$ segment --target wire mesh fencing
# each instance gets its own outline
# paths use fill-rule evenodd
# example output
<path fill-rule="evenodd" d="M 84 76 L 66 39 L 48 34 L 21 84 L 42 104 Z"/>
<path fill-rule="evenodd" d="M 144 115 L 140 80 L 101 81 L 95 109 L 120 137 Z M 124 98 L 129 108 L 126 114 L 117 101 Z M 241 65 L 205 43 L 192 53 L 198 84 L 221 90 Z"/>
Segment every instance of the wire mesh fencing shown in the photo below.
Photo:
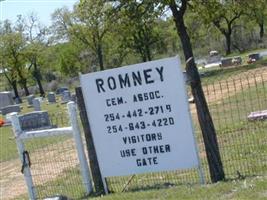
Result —
<path fill-rule="evenodd" d="M 267 171 L 267 119 L 267 102 L 267 67 L 262 67 L 258 68 L 256 67 L 247 66 L 243 67 L 239 67 L 223 69 L 209 69 L 202 73 L 202 84 L 204 93 L 212 116 L 216 131 L 220 152 L 226 178 L 229 179 L 243 178 L 249 176 L 266 175 Z M 122 177 L 112 177 L 107 179 L 110 190 L 116 192 L 131 190 L 129 191 L 148 188 L 157 188 L 182 184 L 190 185 L 199 183 L 199 174 L 197 169 L 183 170 L 168 172 L 155 173 Z M 195 129 L 195 135 L 198 145 L 200 159 L 206 182 L 210 182 L 209 169 L 203 139 L 198 121 L 196 108 L 194 103 L 190 103 L 190 108 L 191 114 Z M 190 97 L 190 88 L 188 88 L 189 94 Z"/>
<path fill-rule="evenodd" d="M 75 198 L 83 197 L 85 192 L 83 186 L 79 166 L 75 144 L 72 136 L 54 136 L 46 138 L 38 139 L 31 139 L 25 144 L 25 148 L 29 149 L 31 162 L 31 167 L 30 167 L 36 192 L 39 199 L 43 199 L 45 197 L 53 196 L 56 194 L 64 194 L 70 197 Z M 45 142 L 47 145 L 43 146 Z"/>
<path fill-rule="evenodd" d="M 206 96 L 216 129 L 219 146 L 225 173 L 227 178 L 234 178 L 258 175 L 265 175 L 267 171 L 267 133 L 267 68 L 263 67 L 259 68 L 247 66 L 247 67 L 232 68 L 224 70 L 220 70 L 214 71 L 206 76 L 203 80 L 203 86 Z"/>
<path fill-rule="evenodd" d="M 36 192 L 37 199 L 42 199 L 60 194 L 68 196 L 75 199 L 83 198 L 86 192 L 83 183 L 77 152 L 77 148 L 72 135 L 53 135 L 55 136 L 36 137 L 23 140 L 24 148 L 28 153 L 30 164 L 30 168 L 35 192 Z M 6 161 L 1 161 L 1 165 L 9 166 L 8 170 L 3 170 L 1 166 L 1 182 L 2 180 L 1 188 L 3 191 L 1 198 L 6 199 L 28 199 L 26 184 L 22 174 L 24 164 L 21 163 L 18 158 L 18 154 L 16 153 L 17 156 L 12 156 Z M 60 111 L 61 112 L 50 112 L 48 116 L 51 123 L 49 127 L 41 127 L 38 129 L 51 128 L 55 128 L 70 127 L 68 113 Z M 26 128 L 33 127 L 33 130 L 40 126 L 45 124 L 43 119 L 38 118 L 38 119 L 27 120 Z M 16 149 L 16 145 L 13 138 L 14 145 L 12 145 L 13 149 Z"/>

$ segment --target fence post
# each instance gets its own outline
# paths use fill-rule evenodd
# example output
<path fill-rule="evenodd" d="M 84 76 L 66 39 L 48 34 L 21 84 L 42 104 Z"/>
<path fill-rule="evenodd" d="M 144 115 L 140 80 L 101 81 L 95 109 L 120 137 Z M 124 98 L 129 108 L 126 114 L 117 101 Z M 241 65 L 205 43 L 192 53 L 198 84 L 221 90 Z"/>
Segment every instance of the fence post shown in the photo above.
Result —
<path fill-rule="evenodd" d="M 89 158 L 89 162 L 96 193 L 103 194 L 105 193 L 105 188 L 99 166 L 96 153 L 95 147 L 93 141 L 92 135 L 89 122 L 87 115 L 85 104 L 82 92 L 81 87 L 77 87 L 75 90 L 77 98 L 77 102 L 78 106 L 80 112 L 79 112 L 82 123 L 84 129 L 87 146 L 87 149 Z"/>
<path fill-rule="evenodd" d="M 23 165 L 23 169 L 22 174 L 23 172 L 24 176 L 27 186 L 29 197 L 32 200 L 33 200 L 37 199 L 36 192 L 34 187 L 31 173 L 30 168 L 30 162 L 27 156 L 24 156 L 25 150 L 23 142 L 19 137 L 22 132 L 18 117 L 17 113 L 12 113 L 10 116 L 11 121 L 12 125 L 13 131 L 15 135 L 16 142 L 19 155 L 22 165 Z"/>
<path fill-rule="evenodd" d="M 70 122 L 73 130 L 73 134 L 77 150 L 78 154 L 79 161 L 84 184 L 86 191 L 87 195 L 89 195 L 92 190 L 92 187 L 91 178 L 88 166 L 86 161 L 86 157 L 84 151 L 83 144 L 79 127 L 77 118 L 77 114 L 75 104 L 74 102 L 69 102 L 67 105 L 70 118 Z"/>
<path fill-rule="evenodd" d="M 212 182 L 216 182 L 225 179 L 225 176 L 219 150 L 216 134 L 213 122 L 208 107 L 202 87 L 200 78 L 196 67 L 195 66 L 194 60 L 192 57 L 187 60 L 186 65 L 186 71 L 191 87 L 192 93 L 196 106 L 198 118 L 202 132 L 205 147 L 209 168 L 211 179 Z"/>

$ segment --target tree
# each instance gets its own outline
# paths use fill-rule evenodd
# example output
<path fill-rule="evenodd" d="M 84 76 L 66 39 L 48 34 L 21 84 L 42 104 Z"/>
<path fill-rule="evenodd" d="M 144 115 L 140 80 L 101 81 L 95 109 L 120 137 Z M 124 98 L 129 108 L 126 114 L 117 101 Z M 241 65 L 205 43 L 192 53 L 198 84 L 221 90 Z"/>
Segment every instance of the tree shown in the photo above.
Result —
<path fill-rule="evenodd" d="M 28 69 L 31 71 L 32 75 L 36 82 L 38 86 L 40 94 L 40 96 L 44 96 L 45 92 L 42 85 L 42 76 L 40 66 L 41 68 L 42 59 L 42 55 L 45 49 L 49 42 L 46 36 L 47 36 L 48 32 L 47 28 L 41 25 L 38 21 L 38 20 L 37 16 L 33 13 L 28 16 L 28 19 L 24 21 L 24 27 L 23 32 L 26 38 L 27 42 L 27 46 L 26 46 L 24 54 L 28 61 L 29 65 Z"/>
<path fill-rule="evenodd" d="M 72 35 L 70 34 L 70 30 L 74 23 L 74 17 L 72 12 L 66 7 L 61 7 L 63 8 L 56 9 L 52 15 L 52 26 L 49 28 L 51 28 L 53 33 L 52 37 L 52 41 L 60 42 L 64 42 L 72 40 Z"/>
<path fill-rule="evenodd" d="M 253 18 L 255 22 L 256 22 L 259 27 L 259 36 L 261 40 L 263 39 L 264 35 L 264 25 L 267 15 L 267 4 L 266 0 L 255 0 L 247 2 L 245 0 L 246 13 L 249 17 Z"/>
<path fill-rule="evenodd" d="M 91 51 L 94 52 L 99 64 L 100 69 L 104 71 L 104 39 L 111 27 L 109 23 L 110 19 L 108 17 L 108 13 L 110 8 L 109 4 L 107 4 L 105 0 L 91 1 L 81 0 L 79 4 L 74 11 L 76 18 L 78 22 L 72 32 L 77 38 L 90 48 Z"/>
<path fill-rule="evenodd" d="M 192 0 L 191 3 L 192 8 L 193 7 L 194 11 L 198 13 L 200 19 L 202 19 L 205 24 L 209 24 L 212 23 L 221 33 L 225 38 L 226 42 L 226 55 L 230 54 L 231 52 L 231 37 L 235 23 L 244 13 L 244 1 L 234 0 L 226 0 L 222 1 L 216 0 L 208 0 L 210 1 L 202 0 Z"/>
<path fill-rule="evenodd" d="M 4 33 L 1 37 L 2 37 L 1 42 L 1 54 L 3 58 L 3 66 L 8 69 L 8 74 L 5 74 L 8 80 L 12 86 L 14 90 L 15 96 L 17 98 L 19 97 L 17 89 L 17 83 L 21 84 L 25 92 L 25 95 L 29 95 L 29 91 L 27 85 L 27 80 L 28 76 L 27 71 L 25 64 L 25 60 L 23 54 L 26 42 L 24 37 L 23 36 L 20 32 L 16 32 L 11 26 L 10 22 L 6 21 L 4 26 L 6 31 Z"/>
<path fill-rule="evenodd" d="M 97 59 L 98 65 L 102 71 L 104 69 L 105 55 L 104 57 L 106 43 L 105 42 L 105 38 L 112 27 L 108 24 L 109 20 L 107 14 L 109 9 L 109 5 L 105 3 L 105 0 L 100 0 L 95 2 L 82 0 L 79 4 L 74 7 L 74 11 L 70 12 L 67 8 L 63 8 L 56 11 L 53 15 L 53 28 L 56 34 L 64 36 L 65 42 L 70 42 L 70 40 L 74 44 L 78 41 L 79 46 L 82 44 L 86 49 L 83 49 L 83 51 L 92 53 Z"/>
<path fill-rule="evenodd" d="M 150 9 L 165 9 L 167 6 L 171 10 L 176 27 L 177 32 L 181 41 L 185 58 L 187 62 L 186 70 L 190 80 L 191 80 L 191 86 L 193 97 L 194 95 L 199 120 L 203 136 L 209 164 L 211 176 L 212 181 L 215 182 L 224 179 L 224 173 L 220 157 L 216 135 L 214 126 L 207 105 L 202 88 L 200 79 L 196 65 L 193 58 L 193 52 L 189 36 L 185 25 L 184 18 L 185 13 L 187 9 L 188 4 L 187 0 L 180 0 L 153 1 L 147 0 L 145 1 L 139 1 L 140 5 L 144 6 L 144 10 L 146 11 Z M 123 7 L 126 9 L 131 9 L 132 1 L 126 0 L 121 0 L 118 6 Z"/>
<path fill-rule="evenodd" d="M 131 2 L 131 9 L 125 9 L 122 7 L 118 9 L 116 20 L 114 20 L 115 23 L 120 25 L 120 33 L 123 37 L 123 44 L 125 48 L 129 48 L 134 50 L 141 57 L 143 62 L 150 61 L 152 60 L 153 52 L 155 48 L 156 43 L 163 39 L 160 36 L 159 31 L 157 28 L 157 20 L 160 13 L 153 9 L 147 11 L 145 4 L 140 4 L 137 2 Z"/>
<path fill-rule="evenodd" d="M 81 49 L 78 49 L 76 45 L 75 45 L 70 42 L 64 44 L 60 44 L 60 48 L 58 48 L 58 53 L 59 59 L 58 59 L 61 72 L 66 75 L 72 77 L 78 76 L 78 73 L 82 71 L 82 67 L 80 55 Z"/>
<path fill-rule="evenodd" d="M 17 72 L 12 68 L 10 64 L 11 64 L 9 54 L 4 50 L 8 48 L 7 46 L 8 42 L 10 39 L 7 35 L 12 33 L 11 23 L 7 19 L 1 27 L 0 42 L 0 52 L 1 68 L 8 82 L 12 87 L 14 92 L 15 98 L 19 100 L 21 103 L 21 100 L 19 96 L 17 85 L 18 84 L 17 79 Z"/>
<path fill-rule="evenodd" d="M 79 4 L 74 7 L 74 11 L 71 12 L 65 8 L 57 10 L 53 15 L 53 26 L 56 33 L 65 36 L 65 41 L 72 41 L 77 40 L 81 43 L 91 52 L 92 52 L 97 59 L 100 69 L 103 70 L 104 68 L 104 47 L 105 43 L 104 39 L 108 32 L 111 27 L 108 23 L 109 21 L 107 14 L 109 7 L 104 0 L 100 0 L 95 2 L 82 0 Z"/>

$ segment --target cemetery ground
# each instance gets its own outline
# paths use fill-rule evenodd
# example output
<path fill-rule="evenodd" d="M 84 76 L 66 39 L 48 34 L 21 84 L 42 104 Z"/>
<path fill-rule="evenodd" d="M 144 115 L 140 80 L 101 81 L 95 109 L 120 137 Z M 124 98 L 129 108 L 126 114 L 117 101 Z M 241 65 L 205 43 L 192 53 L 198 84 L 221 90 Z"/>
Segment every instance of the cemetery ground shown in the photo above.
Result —
<path fill-rule="evenodd" d="M 267 60 L 262 60 L 254 64 L 238 67 L 234 67 L 223 69 L 203 69 L 204 75 L 202 79 L 203 86 L 216 129 L 223 165 L 227 176 L 227 180 L 216 184 L 198 185 L 197 171 L 187 170 L 179 172 L 157 173 L 135 176 L 131 181 L 131 176 L 118 178 L 108 178 L 109 188 L 112 192 L 119 192 L 123 190 L 136 191 L 123 194 L 120 193 L 101 198 L 102 199 L 217 199 L 267 199 L 267 194 L 266 190 L 267 186 L 267 162 L 266 158 L 267 146 L 267 121 L 256 121 L 248 122 L 247 117 L 249 112 L 266 109 L 267 102 Z M 41 191 L 40 197 L 46 194 L 46 186 L 60 185 L 62 193 L 68 195 L 82 198 L 83 194 L 82 184 L 74 190 L 70 190 L 66 185 L 75 184 L 81 181 L 79 176 L 73 176 L 73 172 L 78 174 L 78 166 L 67 166 L 59 170 L 57 175 L 42 182 L 42 185 L 37 186 Z M 0 164 L 6 162 L 10 163 L 11 168 L 7 169 L 19 172 L 20 168 L 20 163 L 17 158 L 17 151 L 15 141 L 10 127 L 2 127 L 0 130 L 1 137 L 0 156 Z M 207 182 L 209 183 L 207 162 L 198 124 L 196 121 L 196 111 L 192 104 L 191 111 L 194 122 L 201 160 Z M 68 143 L 68 138 L 59 138 L 48 139 L 35 139 L 30 141 L 29 148 L 38 142 L 38 149 L 33 149 L 33 155 L 38 156 L 39 149 L 48 149 L 52 146 L 63 141 Z M 20 183 L 24 184 L 22 175 L 20 174 L 22 182 L 15 182 L 18 180 L 13 178 L 14 173 L 10 173 L 10 181 L 8 187 L 14 186 L 21 190 L 18 196 L 9 196 L 18 199 L 27 198 L 26 189 Z M 45 106 L 41 110 L 47 110 L 51 113 L 55 113 L 59 112 L 64 113 L 65 105 L 55 104 L 49 105 L 41 104 Z M 67 114 L 63 115 L 55 114 L 55 117 L 64 117 L 61 121 L 62 125 L 66 125 L 68 121 Z M 50 194 L 58 191 L 56 187 L 48 189 Z M 1 175 L 0 182 L 2 185 L 5 172 Z M 29 112 L 29 109 L 24 106 L 23 113 Z M 238 80 L 247 82 L 243 84 L 238 84 Z M 68 152 L 68 156 L 74 154 L 76 152 Z M 222 88 L 217 92 L 216 94 L 216 88 Z M 68 170 L 73 167 L 75 170 Z"/>

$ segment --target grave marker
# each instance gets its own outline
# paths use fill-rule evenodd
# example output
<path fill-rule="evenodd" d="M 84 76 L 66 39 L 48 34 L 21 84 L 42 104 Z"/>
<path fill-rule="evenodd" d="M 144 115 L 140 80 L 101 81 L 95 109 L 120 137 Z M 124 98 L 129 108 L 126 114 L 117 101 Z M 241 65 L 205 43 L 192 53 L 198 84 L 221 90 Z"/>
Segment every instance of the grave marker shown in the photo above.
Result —
<path fill-rule="evenodd" d="M 34 98 L 32 102 L 33 102 L 34 111 L 41 111 L 41 104 L 39 99 L 38 98 Z"/>
<path fill-rule="evenodd" d="M 24 131 L 28 131 L 32 130 L 39 129 L 53 128 L 47 111 L 33 111 L 35 112 L 28 113 L 24 115 L 19 116 L 19 120 L 21 127 L 22 130 Z"/>
<path fill-rule="evenodd" d="M 66 90 L 67 91 L 63 91 L 61 100 L 63 104 L 64 103 L 69 103 L 67 102 L 71 101 L 71 95 L 70 91 Z"/>
<path fill-rule="evenodd" d="M 4 107 L 11 105 L 14 105 L 14 102 L 12 97 L 12 93 L 8 91 L 3 91 L 5 92 L 0 92 L 0 110 L 3 106 Z"/>
<path fill-rule="evenodd" d="M 56 97 L 54 92 L 49 92 L 47 96 L 48 99 L 48 103 L 56 103 Z"/>
<path fill-rule="evenodd" d="M 1 110 L 2 115 L 5 115 L 9 113 L 16 112 L 20 112 L 21 110 L 19 105 L 8 105 L 10 106 L 2 107 Z"/>
<path fill-rule="evenodd" d="M 27 97 L 28 105 L 31 106 L 32 106 L 33 103 L 33 99 L 36 97 L 34 95 L 30 95 L 28 96 Z"/>

